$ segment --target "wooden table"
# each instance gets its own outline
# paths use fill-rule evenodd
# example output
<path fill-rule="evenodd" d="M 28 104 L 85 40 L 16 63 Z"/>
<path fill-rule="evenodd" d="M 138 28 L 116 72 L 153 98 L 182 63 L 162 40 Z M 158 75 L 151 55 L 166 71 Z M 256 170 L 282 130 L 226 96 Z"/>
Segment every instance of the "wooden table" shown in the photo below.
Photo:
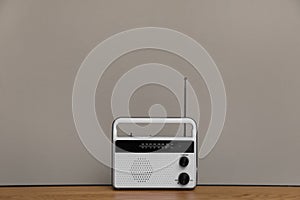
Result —
<path fill-rule="evenodd" d="M 189 200 L 187 199 L 208 200 L 256 200 L 300 200 L 300 187 L 267 187 L 233 186 L 199 186 L 194 190 L 187 191 L 175 190 L 114 190 L 109 186 L 51 186 L 49 187 L 43 186 L 37 187 L 0 187 L 0 200 L 32 200 L 39 199 L 48 200 L 52 199 L 59 200 L 101 200 L 108 200 L 112 199 L 119 200 L 127 200 L 125 199 L 136 200 L 146 199 L 153 200 L 173 200 L 182 199 Z"/>

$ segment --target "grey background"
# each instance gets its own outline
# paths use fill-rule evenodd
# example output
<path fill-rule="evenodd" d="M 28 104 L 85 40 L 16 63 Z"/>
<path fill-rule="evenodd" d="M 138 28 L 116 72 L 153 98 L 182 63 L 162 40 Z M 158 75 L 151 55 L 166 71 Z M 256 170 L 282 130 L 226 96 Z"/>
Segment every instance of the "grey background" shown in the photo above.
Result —
<path fill-rule="evenodd" d="M 209 156 L 199 162 L 199 184 L 300 184 L 300 162 L 298 154 L 300 147 L 299 119 L 300 111 L 299 74 L 300 36 L 300 0 L 258 0 L 250 1 L 240 0 L 218 1 L 214 0 L 190 1 L 142 1 L 138 0 L 126 1 L 87 1 L 0 0 L 0 185 L 23 184 L 110 184 L 110 169 L 98 162 L 89 154 L 81 143 L 75 129 L 72 116 L 71 102 L 73 82 L 77 71 L 82 61 L 92 48 L 111 35 L 127 29 L 148 26 L 166 27 L 180 31 L 192 37 L 205 47 L 218 66 L 225 82 L 228 102 L 227 118 L 224 129 L 219 141 Z M 99 84 L 96 97 L 98 118 L 109 136 L 112 119 L 110 111 L 106 108 L 110 103 L 110 88 L 123 72 L 138 64 L 155 61 L 172 66 L 188 76 L 201 99 L 200 142 L 208 125 L 210 114 L 210 104 L 206 88 L 201 78 L 195 76 L 191 67 L 177 56 L 163 52 L 148 50 L 129 54 L 114 62 Z M 179 112 L 176 99 L 167 89 L 152 85 L 136 92 L 130 103 L 130 108 L 133 115 L 144 115 L 151 104 L 158 102 L 165 105 L 169 116 L 176 116 Z M 110 149 L 103 149 L 110 156 Z"/>

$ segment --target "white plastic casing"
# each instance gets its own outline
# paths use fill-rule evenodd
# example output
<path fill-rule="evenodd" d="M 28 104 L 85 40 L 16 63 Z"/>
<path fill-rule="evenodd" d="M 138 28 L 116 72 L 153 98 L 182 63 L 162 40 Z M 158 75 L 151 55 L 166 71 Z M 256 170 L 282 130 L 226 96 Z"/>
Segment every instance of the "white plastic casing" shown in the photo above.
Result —
<path fill-rule="evenodd" d="M 112 167 L 113 165 L 112 174 L 112 181 L 113 187 L 117 189 L 136 188 L 161 188 L 194 189 L 197 183 L 197 133 L 196 124 L 191 118 L 117 118 L 113 124 L 113 130 Z M 176 123 L 191 124 L 192 128 L 192 137 L 118 137 L 117 132 L 117 126 L 122 123 Z M 117 152 L 115 143 L 119 140 L 134 141 L 145 140 L 150 141 L 189 141 L 193 142 L 193 153 L 179 152 L 162 152 L 158 153 L 152 152 L 147 153 L 139 152 Z M 191 180 L 185 185 L 179 184 L 178 178 L 181 173 L 187 173 Z M 190 161 L 186 167 L 179 166 L 179 159 L 184 156 Z"/>

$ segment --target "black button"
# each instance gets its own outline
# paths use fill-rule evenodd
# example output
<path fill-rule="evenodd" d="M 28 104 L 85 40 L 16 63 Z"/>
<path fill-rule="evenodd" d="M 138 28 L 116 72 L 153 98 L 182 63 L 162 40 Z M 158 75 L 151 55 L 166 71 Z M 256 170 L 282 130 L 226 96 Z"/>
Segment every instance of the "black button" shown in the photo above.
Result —
<path fill-rule="evenodd" d="M 180 158 L 179 163 L 180 166 L 185 167 L 189 164 L 189 159 L 186 157 L 184 156 Z"/>
<path fill-rule="evenodd" d="M 182 173 L 179 175 L 178 182 L 179 184 L 184 185 L 188 184 L 190 180 L 190 178 L 188 174 L 186 173 Z"/>

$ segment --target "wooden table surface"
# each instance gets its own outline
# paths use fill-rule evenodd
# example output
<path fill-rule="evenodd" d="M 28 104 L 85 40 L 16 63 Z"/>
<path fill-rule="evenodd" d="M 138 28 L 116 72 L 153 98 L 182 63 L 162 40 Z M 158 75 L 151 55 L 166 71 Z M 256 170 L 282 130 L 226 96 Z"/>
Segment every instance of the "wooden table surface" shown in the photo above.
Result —
<path fill-rule="evenodd" d="M 146 199 L 153 200 L 174 200 L 181 199 L 218 200 L 238 200 L 236 199 L 246 200 L 300 200 L 300 187 L 263 187 L 241 186 L 199 186 L 194 190 L 182 191 L 184 190 L 114 190 L 109 186 L 51 186 L 49 187 L 43 186 L 37 187 L 0 187 L 0 200 L 32 200 L 39 199 L 48 200 L 52 199 L 59 200 L 101 200 L 127 200 L 125 199 L 136 200 Z"/>

